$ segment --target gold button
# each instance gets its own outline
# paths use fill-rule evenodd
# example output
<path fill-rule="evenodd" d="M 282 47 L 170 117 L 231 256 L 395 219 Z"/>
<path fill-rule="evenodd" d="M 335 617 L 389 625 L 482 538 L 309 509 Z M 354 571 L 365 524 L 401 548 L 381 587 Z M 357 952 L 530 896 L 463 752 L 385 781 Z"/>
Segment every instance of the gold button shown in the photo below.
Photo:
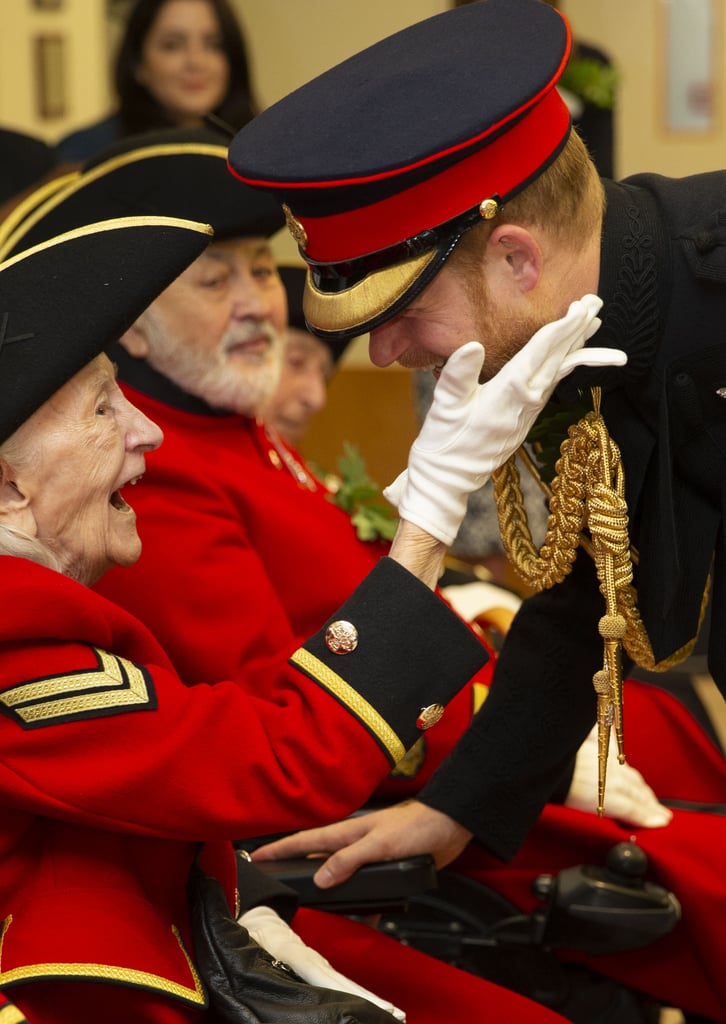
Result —
<path fill-rule="evenodd" d="M 330 651 L 337 654 L 346 654 L 355 650 L 358 644 L 358 632 L 355 626 L 350 622 L 343 620 L 339 620 L 330 624 L 327 628 L 325 634 L 325 641 Z"/>
<path fill-rule="evenodd" d="M 444 713 L 444 705 L 437 703 L 422 709 L 416 721 L 416 725 L 419 730 L 425 731 L 440 721 Z"/>

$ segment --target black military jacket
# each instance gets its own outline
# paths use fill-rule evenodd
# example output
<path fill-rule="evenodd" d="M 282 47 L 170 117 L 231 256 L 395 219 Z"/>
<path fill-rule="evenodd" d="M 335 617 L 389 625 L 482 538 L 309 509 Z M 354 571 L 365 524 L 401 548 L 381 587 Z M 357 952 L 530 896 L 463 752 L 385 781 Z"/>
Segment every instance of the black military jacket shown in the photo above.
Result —
<path fill-rule="evenodd" d="M 676 179 L 641 174 L 619 183 L 605 182 L 607 201 L 602 243 L 600 289 L 603 325 L 590 343 L 622 348 L 629 354 L 626 367 L 575 371 L 560 387 L 555 398 L 565 406 L 589 396 L 590 385 L 602 386 L 602 413 L 623 457 L 632 541 L 640 554 L 636 578 L 640 609 L 657 660 L 662 660 L 695 635 L 707 575 L 713 569 L 712 628 L 709 646 L 709 667 L 718 685 L 726 694 L 726 631 L 715 624 L 726 622 L 726 543 L 723 526 L 726 509 L 726 171 Z M 508 635 L 487 702 L 453 753 L 420 795 L 424 802 L 446 812 L 469 828 L 493 853 L 505 858 L 514 854 L 547 800 L 568 773 L 571 760 L 594 721 L 595 707 L 591 678 L 603 660 L 597 624 L 605 609 L 590 558 L 582 552 L 571 574 L 561 584 L 525 602 Z"/>

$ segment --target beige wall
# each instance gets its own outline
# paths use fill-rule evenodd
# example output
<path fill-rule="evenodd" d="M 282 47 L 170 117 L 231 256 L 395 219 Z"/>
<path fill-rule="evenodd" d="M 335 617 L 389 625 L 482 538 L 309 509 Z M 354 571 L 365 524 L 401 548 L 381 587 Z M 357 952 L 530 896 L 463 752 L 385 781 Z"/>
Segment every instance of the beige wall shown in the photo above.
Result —
<path fill-rule="evenodd" d="M 59 10 L 42 11 L 34 6 L 34 0 L 0 0 L 0 123 L 34 132 L 52 141 L 66 131 L 104 114 L 110 105 L 108 70 L 111 33 L 106 25 L 106 0 L 60 0 Z M 576 33 L 609 51 L 622 75 L 618 116 L 618 173 L 623 175 L 646 169 L 677 175 L 724 165 L 726 154 L 726 76 L 722 72 L 713 86 L 717 125 L 709 135 L 672 135 L 665 130 L 662 106 L 665 76 L 663 14 L 671 0 L 562 0 L 561 6 L 569 16 Z M 247 33 L 260 98 L 265 106 L 305 81 L 382 36 L 447 8 L 447 0 L 314 0 L 233 0 Z M 34 39 L 43 34 L 61 35 L 65 46 L 65 113 L 51 120 L 38 118 L 35 94 Z M 713 41 L 715 66 L 722 68 L 726 61 L 726 0 L 687 0 L 699 6 L 708 2 L 714 13 Z"/>
<path fill-rule="evenodd" d="M 575 33 L 608 51 L 618 68 L 621 76 L 617 124 L 618 177 L 642 171 L 655 171 L 672 176 L 680 176 L 726 166 L 726 0 L 689 0 L 698 7 L 709 5 L 713 15 L 712 54 L 713 65 L 718 71 L 713 84 L 713 103 L 716 123 L 713 130 L 704 135 L 669 132 L 665 123 L 665 95 L 667 71 L 665 17 L 670 0 L 565 0 L 560 5 L 570 19 Z"/>
<path fill-rule="evenodd" d="M 26 131 L 52 142 L 73 128 L 90 121 L 106 112 L 110 103 L 108 71 L 108 33 L 104 0 L 61 0 L 57 10 L 44 10 L 35 7 L 34 0 L 0 0 L 0 123 L 5 127 Z M 62 85 L 63 113 L 45 119 L 39 115 L 36 96 L 37 76 L 36 41 L 43 36 L 59 37 L 63 48 Z"/>
<path fill-rule="evenodd" d="M 59 11 L 39 11 L 30 0 L 0 0 L 0 123 L 36 133 L 52 141 L 66 131 L 103 115 L 110 105 L 107 72 L 114 33 L 105 22 L 106 0 L 61 0 Z M 722 166 L 726 164 L 726 75 L 720 74 L 713 85 L 716 128 L 704 135 L 674 135 L 665 129 L 662 100 L 666 73 L 663 13 L 675 0 L 562 0 L 560 5 L 569 16 L 576 34 L 609 52 L 621 74 L 617 121 L 617 174 L 622 176 L 646 169 L 677 176 Z M 258 97 L 264 107 L 320 72 L 391 32 L 448 8 L 448 0 L 268 0 L 233 0 L 247 35 Z M 396 378 L 384 381 L 380 371 L 370 372 L 365 342 L 358 342 L 347 355 L 332 388 L 330 408 L 317 425 L 307 451 L 314 456 L 317 445 L 327 465 L 338 438 L 346 437 L 360 443 L 374 473 L 386 482 L 390 465 L 399 466 L 415 427 L 406 371 L 390 370 Z M 32 40 L 43 33 L 62 34 L 66 48 L 65 82 L 66 108 L 63 117 L 40 121 L 36 109 Z M 726 0 L 678 0 L 699 6 L 708 3 L 715 16 L 713 31 L 714 64 L 720 68 L 726 60 Z M 388 408 L 385 430 L 373 430 L 355 406 L 359 398 L 363 408 Z M 284 232 L 276 242 L 277 255 L 287 260 L 297 257 L 291 240 Z"/>
<path fill-rule="evenodd" d="M 715 129 L 707 135 L 669 134 L 664 123 L 663 99 L 666 74 L 664 12 L 670 0 L 564 0 L 559 4 L 571 20 L 574 33 L 602 48 L 612 56 L 621 76 L 617 129 L 618 174 L 622 176 L 646 169 L 677 176 L 726 165 L 726 74 L 720 73 L 714 84 Z M 362 4 L 332 0 L 234 0 L 250 39 L 256 78 L 263 104 L 269 104 L 308 79 L 392 31 L 448 8 L 447 0 L 369 0 Z M 709 2 L 714 15 L 713 38 L 714 66 L 726 67 L 726 0 L 689 0 L 699 6 Z"/>

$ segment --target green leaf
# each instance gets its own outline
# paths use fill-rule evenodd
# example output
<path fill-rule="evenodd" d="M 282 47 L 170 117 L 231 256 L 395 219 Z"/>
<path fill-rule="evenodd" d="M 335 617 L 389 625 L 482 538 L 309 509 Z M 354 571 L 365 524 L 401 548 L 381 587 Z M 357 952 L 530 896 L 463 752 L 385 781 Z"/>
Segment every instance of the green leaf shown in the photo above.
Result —
<path fill-rule="evenodd" d="M 561 86 L 591 104 L 602 109 L 613 110 L 619 75 L 613 67 L 595 58 L 578 58 L 574 57 L 567 65 L 560 79 Z"/>
<path fill-rule="evenodd" d="M 394 510 L 382 497 L 380 486 L 369 477 L 364 461 L 356 447 L 348 442 L 344 442 L 344 452 L 338 461 L 338 473 L 339 485 L 336 491 L 328 496 L 329 500 L 335 504 L 348 514 L 359 538 L 365 541 L 392 540 L 398 524 L 398 518 Z"/>
<path fill-rule="evenodd" d="M 561 443 L 567 438 L 569 427 L 578 421 L 590 411 L 590 406 L 583 404 L 564 408 L 559 404 L 550 402 L 543 409 L 526 439 L 526 443 L 532 446 L 535 453 L 540 475 L 544 481 L 551 484 L 555 477 L 555 465 L 560 456 Z"/>

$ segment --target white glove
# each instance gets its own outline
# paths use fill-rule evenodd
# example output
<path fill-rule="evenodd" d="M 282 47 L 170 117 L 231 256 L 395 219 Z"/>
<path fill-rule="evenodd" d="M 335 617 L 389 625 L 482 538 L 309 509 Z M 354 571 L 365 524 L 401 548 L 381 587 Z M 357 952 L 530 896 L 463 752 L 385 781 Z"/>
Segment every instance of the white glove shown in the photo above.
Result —
<path fill-rule="evenodd" d="M 617 759 L 617 747 L 614 731 L 611 731 L 607 765 L 604 812 L 608 817 L 615 818 L 630 825 L 646 827 L 661 827 L 668 824 L 672 817 L 672 812 L 660 803 L 652 789 L 645 781 L 641 773 L 627 764 L 620 764 Z M 565 806 L 595 813 L 597 806 L 598 782 L 598 750 L 597 725 L 591 731 L 577 753 L 572 782 L 565 801 Z"/>
<path fill-rule="evenodd" d="M 296 974 L 310 984 L 343 992 L 363 998 L 383 1009 L 402 1022 L 406 1020 L 405 1013 L 385 1000 L 368 991 L 335 970 L 323 956 L 303 942 L 300 938 L 274 910 L 267 906 L 257 906 L 239 915 L 238 922 L 247 929 L 252 938 L 275 958 L 290 966 Z"/>
<path fill-rule="evenodd" d="M 602 323 L 596 316 L 603 302 L 595 295 L 588 295 L 572 303 L 565 317 L 540 329 L 489 382 L 479 385 L 479 376 L 484 360 L 484 348 L 477 342 L 469 342 L 450 355 L 434 390 L 433 401 L 420 432 L 411 449 L 407 469 L 382 493 L 398 509 L 400 517 L 414 523 L 445 544 L 452 544 L 465 514 L 468 496 L 483 485 L 494 470 L 500 467 L 522 444 L 557 384 L 577 366 L 624 365 L 628 357 L 617 349 L 582 348 Z"/>

